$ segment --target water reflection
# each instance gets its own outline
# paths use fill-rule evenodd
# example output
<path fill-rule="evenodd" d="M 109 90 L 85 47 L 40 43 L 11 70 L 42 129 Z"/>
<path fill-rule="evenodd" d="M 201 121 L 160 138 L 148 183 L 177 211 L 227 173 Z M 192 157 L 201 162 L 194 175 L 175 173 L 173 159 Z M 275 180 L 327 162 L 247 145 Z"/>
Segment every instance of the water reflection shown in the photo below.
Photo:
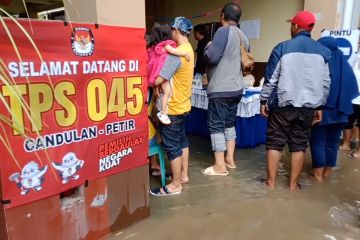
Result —
<path fill-rule="evenodd" d="M 311 167 L 308 155 L 300 181 L 303 187 L 301 191 L 293 193 L 288 191 L 289 168 L 288 153 L 284 155 L 279 168 L 277 187 L 275 191 L 269 191 L 259 180 L 265 177 L 265 152 L 264 147 L 238 151 L 236 156 L 238 168 L 232 171 L 228 177 L 202 177 L 199 171 L 212 161 L 212 157 L 209 143 L 200 138 L 192 137 L 191 141 L 190 184 L 184 186 L 184 190 L 181 196 L 161 198 L 151 198 L 151 217 L 123 231 L 125 233 L 111 239 L 203 239 L 270 239 L 278 240 L 282 239 L 317 240 L 353 240 L 360 239 L 360 170 L 360 160 L 355 160 L 348 157 L 346 152 L 340 152 L 339 156 L 341 160 L 331 179 L 321 184 L 313 183 L 309 177 Z M 151 179 L 152 186 L 159 185 L 158 179 Z"/>

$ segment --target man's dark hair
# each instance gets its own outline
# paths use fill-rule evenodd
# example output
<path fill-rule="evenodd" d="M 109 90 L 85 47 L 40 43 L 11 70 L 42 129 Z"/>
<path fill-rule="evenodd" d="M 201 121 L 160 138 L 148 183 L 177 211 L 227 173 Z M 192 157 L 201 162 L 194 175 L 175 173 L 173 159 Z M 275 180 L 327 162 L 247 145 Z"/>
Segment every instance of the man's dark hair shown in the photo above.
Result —
<path fill-rule="evenodd" d="M 224 15 L 224 20 L 226 21 L 230 21 L 230 20 L 238 23 L 241 17 L 242 13 L 242 11 L 239 5 L 235 3 L 227 3 L 223 8 L 221 13 Z"/>
<path fill-rule="evenodd" d="M 167 25 L 161 25 L 157 23 L 155 23 L 153 28 L 151 32 L 149 46 L 150 47 L 154 46 L 163 41 L 169 40 L 173 39 L 171 37 L 171 28 Z"/>
<path fill-rule="evenodd" d="M 195 26 L 194 29 L 194 33 L 197 32 L 201 34 L 203 36 L 207 36 L 208 34 L 208 32 L 204 24 L 199 24 Z"/>

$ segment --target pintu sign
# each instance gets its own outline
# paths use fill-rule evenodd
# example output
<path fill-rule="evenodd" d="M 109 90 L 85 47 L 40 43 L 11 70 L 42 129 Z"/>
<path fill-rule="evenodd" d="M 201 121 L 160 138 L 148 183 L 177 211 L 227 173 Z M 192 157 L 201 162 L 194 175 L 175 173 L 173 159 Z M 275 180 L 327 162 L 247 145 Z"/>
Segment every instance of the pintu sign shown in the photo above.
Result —
<path fill-rule="evenodd" d="M 359 37 L 360 31 L 358 30 L 326 30 L 322 32 L 322 36 L 330 36 L 336 38 L 336 41 L 338 46 L 340 50 L 342 50 L 347 59 L 352 66 L 354 54 L 358 51 Z"/>
<path fill-rule="evenodd" d="M 351 44 L 347 39 L 343 38 L 336 38 L 336 42 L 338 47 L 344 54 L 347 60 L 351 57 L 353 53 L 353 49 Z"/>

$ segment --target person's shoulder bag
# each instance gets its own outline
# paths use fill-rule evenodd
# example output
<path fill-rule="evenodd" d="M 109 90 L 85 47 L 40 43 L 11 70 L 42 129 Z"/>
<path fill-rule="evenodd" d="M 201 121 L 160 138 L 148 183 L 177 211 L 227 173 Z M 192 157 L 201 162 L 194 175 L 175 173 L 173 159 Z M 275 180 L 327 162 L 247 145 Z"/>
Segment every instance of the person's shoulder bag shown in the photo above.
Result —
<path fill-rule="evenodd" d="M 251 74 L 252 71 L 254 67 L 254 56 L 249 52 L 247 50 L 243 41 L 243 39 L 241 36 L 241 34 L 239 30 L 240 44 L 241 62 L 241 64 L 243 76 L 247 76 L 247 75 Z"/>

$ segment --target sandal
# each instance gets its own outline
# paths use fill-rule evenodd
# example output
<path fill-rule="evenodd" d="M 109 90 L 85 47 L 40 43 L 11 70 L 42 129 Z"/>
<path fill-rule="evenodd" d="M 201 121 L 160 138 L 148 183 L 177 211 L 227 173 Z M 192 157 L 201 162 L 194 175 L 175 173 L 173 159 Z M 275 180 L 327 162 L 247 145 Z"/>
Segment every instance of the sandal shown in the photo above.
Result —
<path fill-rule="evenodd" d="M 168 180 L 172 181 L 173 180 L 172 175 L 173 177 L 172 173 L 167 173 L 166 171 L 165 176 L 166 180 Z"/>
<path fill-rule="evenodd" d="M 170 192 L 167 187 L 168 186 L 164 186 L 160 188 L 157 188 L 150 190 L 150 194 L 154 196 L 159 197 L 175 195 L 181 194 L 181 189 L 180 191 Z M 164 191 L 161 191 L 162 190 Z"/>
<path fill-rule="evenodd" d="M 238 167 L 235 165 L 231 165 L 227 163 L 225 164 L 227 168 L 231 169 L 235 169 Z"/>
<path fill-rule="evenodd" d="M 228 171 L 220 172 L 215 172 L 214 168 L 213 167 L 212 165 L 211 167 L 205 168 L 207 169 L 202 169 L 201 172 L 203 175 L 210 176 L 226 176 L 230 173 Z"/>
<path fill-rule="evenodd" d="M 161 176 L 161 170 L 156 168 L 151 168 L 151 175 L 157 177 L 157 176 Z"/>
<path fill-rule="evenodd" d="M 360 159 L 360 155 L 359 155 L 355 153 L 351 153 L 349 156 L 349 157 L 357 159 Z"/>
<path fill-rule="evenodd" d="M 173 179 L 172 174 L 167 174 L 165 175 L 167 180 L 172 181 Z M 186 179 L 188 180 L 180 179 L 181 183 L 181 184 L 185 184 L 189 183 L 189 178 Z"/>
<path fill-rule="evenodd" d="M 162 124 L 167 125 L 171 124 L 171 121 L 169 117 L 167 116 L 169 115 L 163 114 L 160 112 L 158 112 L 157 115 L 158 119 L 160 120 Z"/>

